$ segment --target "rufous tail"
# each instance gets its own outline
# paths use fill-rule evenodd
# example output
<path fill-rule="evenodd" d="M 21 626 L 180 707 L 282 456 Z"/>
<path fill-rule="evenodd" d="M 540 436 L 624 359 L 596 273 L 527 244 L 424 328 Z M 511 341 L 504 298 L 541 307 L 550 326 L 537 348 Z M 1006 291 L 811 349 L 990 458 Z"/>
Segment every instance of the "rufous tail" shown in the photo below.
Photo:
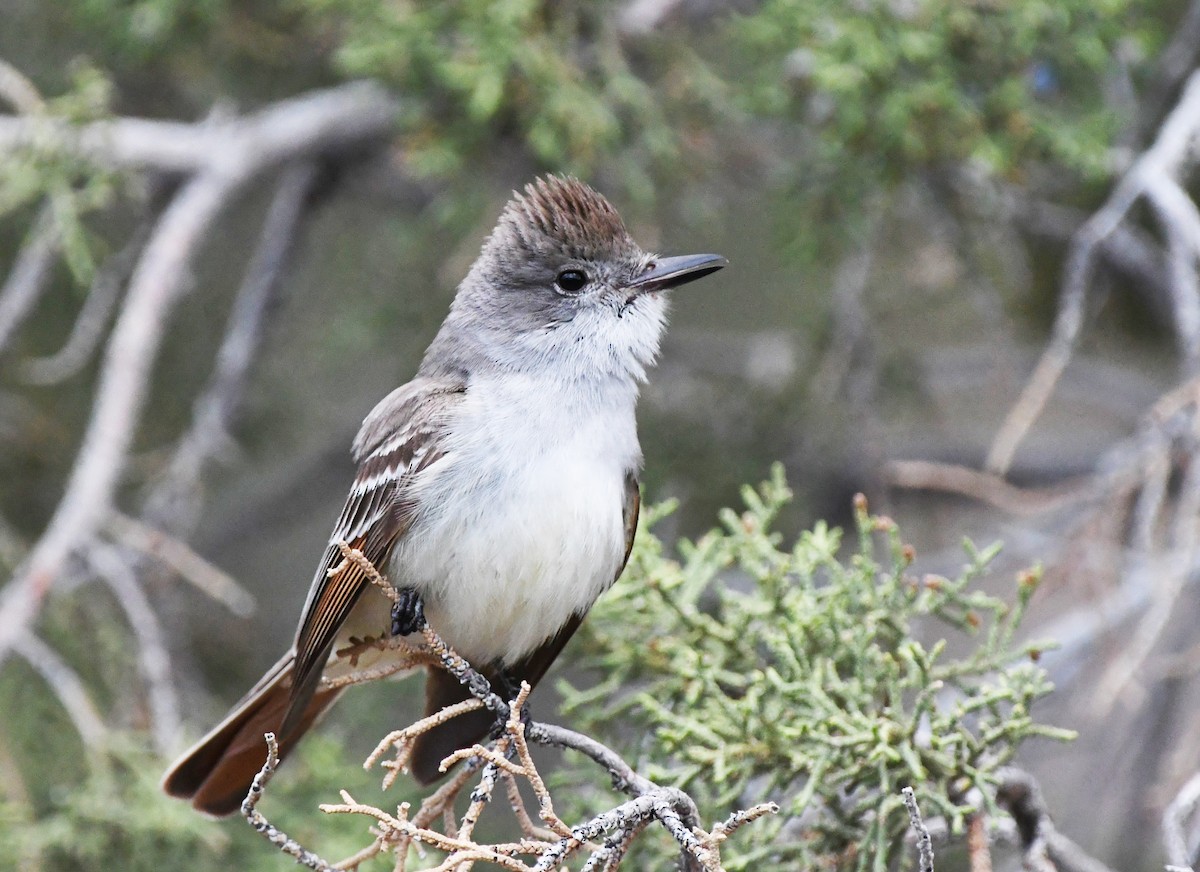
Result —
<path fill-rule="evenodd" d="M 216 727 L 170 767 L 162 781 L 162 787 L 169 795 L 190 800 L 195 809 L 214 816 L 225 816 L 238 811 L 266 757 L 265 732 L 275 732 L 278 738 L 280 759 L 285 759 L 301 738 L 340 695 L 340 690 L 317 691 L 307 703 L 303 715 L 286 735 L 278 735 L 290 702 L 292 679 L 293 655 L 290 651 L 274 666 Z"/>

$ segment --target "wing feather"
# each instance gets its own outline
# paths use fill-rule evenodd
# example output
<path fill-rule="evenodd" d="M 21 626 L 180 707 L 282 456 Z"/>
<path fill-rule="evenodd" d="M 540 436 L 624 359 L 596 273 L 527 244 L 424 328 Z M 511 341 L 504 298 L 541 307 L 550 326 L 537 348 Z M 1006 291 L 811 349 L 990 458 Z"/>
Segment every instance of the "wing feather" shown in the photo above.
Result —
<path fill-rule="evenodd" d="M 289 707 L 280 731 L 284 737 L 296 726 L 317 686 L 338 632 L 369 583 L 361 567 L 343 559 L 337 543 L 344 541 L 362 552 L 372 565 L 383 571 L 396 540 L 406 532 L 413 519 L 413 502 L 408 496 L 413 480 L 444 455 L 447 414 L 461 398 L 466 386 L 455 382 L 418 379 L 390 394 L 368 416 L 354 444 L 359 470 L 311 586 L 295 641 L 296 660 Z"/>

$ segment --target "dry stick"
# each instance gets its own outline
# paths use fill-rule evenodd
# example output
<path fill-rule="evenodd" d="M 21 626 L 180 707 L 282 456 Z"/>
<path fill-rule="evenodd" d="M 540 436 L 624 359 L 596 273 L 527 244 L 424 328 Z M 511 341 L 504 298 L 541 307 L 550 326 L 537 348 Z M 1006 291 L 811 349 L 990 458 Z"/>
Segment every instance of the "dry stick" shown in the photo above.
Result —
<path fill-rule="evenodd" d="M 419 827 L 407 818 L 407 803 L 401 805 L 401 816 L 392 816 L 375 807 L 358 803 L 345 791 L 341 791 L 343 802 L 339 804 L 321 804 L 321 811 L 331 814 L 361 814 L 375 819 L 387 837 L 405 835 L 410 839 L 422 842 L 443 851 L 452 856 L 457 852 L 481 852 L 486 855 L 480 858 L 509 869 L 525 872 L 526 866 L 509 856 L 467 840 L 452 838 L 428 829 Z"/>
<path fill-rule="evenodd" d="M 55 650 L 31 633 L 25 632 L 16 638 L 13 648 L 14 652 L 25 660 L 42 677 L 63 706 L 84 744 L 89 747 L 99 747 L 107 737 L 108 731 L 98 711 L 91 701 L 87 688 L 74 670 L 59 656 Z"/>
<path fill-rule="evenodd" d="M 1152 176 L 1145 181 L 1146 196 L 1155 211 L 1167 237 L 1171 281 L 1169 287 L 1173 308 L 1177 340 L 1184 353 L 1184 373 L 1194 376 L 1200 355 L 1200 285 L 1196 273 L 1196 261 L 1200 253 L 1200 213 L 1195 204 L 1175 180 L 1165 176 Z"/>
<path fill-rule="evenodd" d="M 1024 852 L 1023 865 L 1029 872 L 1113 872 L 1110 868 L 1089 855 L 1071 840 L 1057 831 L 1046 807 L 1038 783 L 1028 773 L 1014 768 L 1006 768 L 1000 772 L 1001 779 L 996 791 L 996 801 L 1013 817 Z"/>
<path fill-rule="evenodd" d="M 1134 291 L 1155 302 L 1169 300 L 1168 278 L 1162 262 L 1163 256 L 1158 245 L 1147 232 L 1134 225 L 1119 225 L 1103 240 L 1099 253 L 1105 261 L 1127 276 Z M 1012 185 L 1001 185 L 1000 189 L 1008 211 L 1027 232 L 1057 241 L 1069 241 L 1089 216 L 1085 211 L 1039 199 L 1029 191 Z"/>
<path fill-rule="evenodd" d="M 257 805 L 276 770 L 279 762 L 278 746 L 274 733 L 266 733 L 265 738 L 268 749 L 267 759 L 259 773 L 255 777 L 241 808 L 242 815 L 257 832 L 286 854 L 294 858 L 296 862 L 315 872 L 335 872 L 334 868 L 320 857 L 304 848 L 297 842 L 272 824 L 257 810 Z"/>
<path fill-rule="evenodd" d="M 0 289 L 0 351 L 2 351 L 34 308 L 38 300 L 46 288 L 59 249 L 60 233 L 53 216 L 53 209 L 48 200 L 38 214 L 33 226 L 19 252 L 8 278 Z"/>
<path fill-rule="evenodd" d="M 167 526 L 175 530 L 192 528 L 197 510 L 198 486 L 207 464 L 233 443 L 229 434 L 246 388 L 248 376 L 266 331 L 268 314 L 275 308 L 284 284 L 285 272 L 307 211 L 306 206 L 318 175 L 315 161 L 303 160 L 286 167 L 279 178 L 260 236 L 228 316 L 223 339 L 209 381 L 194 403 L 191 426 L 179 441 L 163 475 L 145 502 L 145 514 L 159 526 Z"/>
<path fill-rule="evenodd" d="M 1143 570 L 1152 570 L 1157 578 L 1151 594 L 1151 606 L 1141 619 L 1131 637 L 1123 646 L 1122 656 L 1115 659 L 1097 682 L 1090 708 L 1097 717 L 1109 710 L 1150 656 L 1168 623 L 1177 610 L 1177 604 L 1189 581 L 1196 558 L 1196 520 L 1200 515 L 1200 462 L 1196 462 L 1198 445 L 1196 434 L 1191 435 L 1186 454 L 1194 459 L 1185 473 L 1180 490 L 1174 523 L 1166 555 L 1155 561 L 1143 554 Z"/>
<path fill-rule="evenodd" d="M 1178 25 L 1172 29 L 1171 39 L 1155 60 L 1153 73 L 1148 85 L 1140 95 L 1135 132 L 1146 134 L 1152 131 L 1152 126 L 1165 112 L 1169 100 L 1177 91 L 1187 76 L 1195 70 L 1197 52 L 1200 48 L 1200 1 L 1192 0 Z"/>
<path fill-rule="evenodd" d="M 1162 820 L 1163 840 L 1166 854 L 1170 863 L 1181 867 L 1192 868 L 1200 859 L 1200 845 L 1188 846 L 1187 821 L 1200 803 L 1200 772 L 1192 776 L 1180 789 L 1164 811 Z"/>
<path fill-rule="evenodd" d="M 393 128 L 396 104 L 375 87 L 353 85 L 283 102 L 246 119 L 210 127 L 182 125 L 194 140 L 204 140 L 202 153 L 195 153 L 197 142 L 188 140 L 201 172 L 185 184 L 162 215 L 134 273 L 124 307 L 108 343 L 92 415 L 63 496 L 41 538 L 0 597 L 0 663 L 7 656 L 15 639 L 36 617 L 45 596 L 69 556 L 81 542 L 93 534 L 109 510 L 145 400 L 150 376 L 169 312 L 183 292 L 190 259 L 219 212 L 248 180 L 281 161 L 383 137 Z M 120 157 L 119 144 L 104 135 L 117 133 L 113 123 L 90 124 L 78 132 L 59 124 L 50 130 L 27 128 L 27 119 L 0 119 L 0 154 L 13 143 L 1 134 L 18 126 L 17 144 L 38 140 L 42 146 L 95 156 Z M 169 156 L 155 150 L 154 124 L 133 126 L 149 136 L 139 144 L 150 164 Z M 129 128 L 124 131 L 124 146 L 131 144 Z M 213 129 L 223 134 L 212 140 Z"/>
<path fill-rule="evenodd" d="M 911 826 L 917 837 L 920 872 L 934 872 L 934 858 L 931 836 L 922 819 L 913 788 L 904 786 L 901 791 L 904 802 L 908 810 Z"/>
<path fill-rule="evenodd" d="M 1091 492 L 1092 477 L 1088 476 L 1052 487 L 1035 489 L 1015 486 L 1002 477 L 959 465 L 927 461 L 899 460 L 888 462 L 884 472 L 886 483 L 892 487 L 939 491 L 969 497 L 1015 515 L 1034 515 L 1051 511 L 1086 498 Z"/>
<path fill-rule="evenodd" d="M 49 355 L 27 359 L 21 364 L 21 377 L 26 383 L 45 386 L 59 383 L 77 374 L 90 360 L 102 337 L 120 297 L 120 292 L 148 238 L 152 224 L 147 220 L 139 225 L 128 242 L 98 268 L 69 335 L 59 350 Z"/>
<path fill-rule="evenodd" d="M 1172 179 L 1179 171 L 1183 162 L 1191 157 L 1193 143 L 1200 120 L 1200 73 L 1193 73 L 1175 108 L 1164 123 L 1153 146 L 1144 153 L 1121 179 L 1104 205 L 1075 234 L 1066 267 L 1060 303 L 1051 338 L 1026 386 L 999 429 L 987 456 L 985 469 L 1001 476 L 1008 471 L 1017 447 L 1044 408 L 1072 354 L 1082 325 L 1084 308 L 1098 248 L 1124 220 L 1135 203 L 1146 191 L 1148 179 L 1165 176 Z"/>
<path fill-rule="evenodd" d="M 181 727 L 180 707 L 163 627 L 134 571 L 117 548 L 96 541 L 86 548 L 87 559 L 112 591 L 125 614 L 135 640 L 139 671 L 146 686 L 150 712 L 151 731 L 157 751 L 165 756 L 171 752 Z"/>
<path fill-rule="evenodd" d="M 235 615 L 244 617 L 252 613 L 256 606 L 255 598 L 231 576 L 196 552 L 186 542 L 113 509 L 106 521 L 107 529 L 121 545 L 161 561 L 198 590 L 225 607 Z"/>

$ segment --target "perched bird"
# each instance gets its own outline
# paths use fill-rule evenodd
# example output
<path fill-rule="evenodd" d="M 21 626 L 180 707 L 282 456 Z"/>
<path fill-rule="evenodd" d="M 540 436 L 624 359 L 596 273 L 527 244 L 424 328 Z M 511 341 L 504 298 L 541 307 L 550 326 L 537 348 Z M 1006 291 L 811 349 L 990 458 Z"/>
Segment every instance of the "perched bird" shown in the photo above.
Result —
<path fill-rule="evenodd" d="M 341 692 L 321 686 L 321 680 L 351 671 L 347 659 L 335 653 L 351 642 L 413 632 L 420 610 L 449 646 L 503 685 L 540 680 L 598 597 L 620 575 L 632 545 L 639 506 L 638 475 L 642 460 L 634 414 L 639 388 L 656 357 L 667 311 L 665 291 L 714 272 L 728 263 L 718 254 L 660 257 L 639 248 L 610 202 L 578 179 L 551 176 L 536 180 L 508 203 L 463 282 L 414 379 L 386 396 L 367 416 L 352 446 L 358 473 L 311 585 L 292 648 L 211 732 L 169 769 L 163 789 L 216 816 L 237 810 L 264 758 L 263 733 L 274 731 L 285 757 Z M 448 754 L 482 739 L 492 726 L 492 715 L 480 710 L 461 715 L 418 738 L 411 769 L 422 784 L 439 778 L 438 764 Z M 396 610 L 338 550 L 341 540 L 360 550 L 402 594 L 403 607 Z M 428 714 L 469 696 L 449 673 L 430 668 L 425 688 Z M 375 649 L 357 660 L 357 669 L 380 665 L 393 652 Z"/>

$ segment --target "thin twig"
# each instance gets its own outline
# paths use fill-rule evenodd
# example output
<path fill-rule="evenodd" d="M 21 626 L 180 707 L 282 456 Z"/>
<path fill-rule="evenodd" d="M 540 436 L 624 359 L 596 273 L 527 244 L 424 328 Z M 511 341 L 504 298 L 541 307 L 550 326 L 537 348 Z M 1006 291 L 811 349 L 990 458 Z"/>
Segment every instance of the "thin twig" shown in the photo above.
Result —
<path fill-rule="evenodd" d="M 109 513 L 105 526 L 121 544 L 160 561 L 178 573 L 181 578 L 237 616 L 244 617 L 253 613 L 256 607 L 255 597 L 231 576 L 204 558 L 183 541 L 115 510 Z"/>
<path fill-rule="evenodd" d="M 283 290 L 285 273 L 307 212 L 306 205 L 318 175 L 315 161 L 304 160 L 285 167 L 279 179 L 258 242 L 229 313 L 223 339 L 209 381 L 193 405 L 191 427 L 179 441 L 169 463 L 146 501 L 145 515 L 158 525 L 190 531 L 198 511 L 198 487 L 208 463 L 226 450 L 233 442 L 230 432 L 243 397 L 251 368 L 266 331 L 267 319 Z"/>
<path fill-rule="evenodd" d="M 183 185 L 161 217 L 134 272 L 124 306 L 108 344 L 91 417 L 64 494 L 40 540 L 0 596 L 0 662 L 4 659 L 18 634 L 30 625 L 68 556 L 93 533 L 108 514 L 146 398 L 150 376 L 170 311 L 183 293 L 190 261 L 213 221 L 241 187 L 263 171 L 289 159 L 297 159 L 387 136 L 395 122 L 395 103 L 374 86 L 352 85 L 282 102 L 248 118 L 213 125 L 175 126 L 187 130 L 187 144 L 197 162 L 189 168 L 202 170 Z M 27 119 L 0 119 L 0 151 L 37 140 L 40 145 L 121 162 L 123 147 L 130 147 L 130 129 L 113 122 L 103 122 L 76 130 L 52 124 L 48 135 L 44 126 L 27 127 Z M 147 135 L 137 146 L 144 156 L 164 157 L 165 144 L 148 131 L 155 126 L 148 122 L 131 128 Z M 4 131 L 23 130 L 24 134 L 6 142 Z"/>
<path fill-rule="evenodd" d="M 270 823 L 256 808 L 266 787 L 274 775 L 279 763 L 278 746 L 274 733 L 266 733 L 265 738 L 268 750 L 267 759 L 259 773 L 255 776 L 246 798 L 242 803 L 241 810 L 243 816 L 253 829 L 273 844 L 282 852 L 294 858 L 296 862 L 315 872 L 335 872 L 334 868 L 326 861 L 314 853 L 306 849 L 293 839 Z"/>
<path fill-rule="evenodd" d="M 57 384 L 77 374 L 93 356 L 120 296 L 120 292 L 148 238 L 152 226 L 147 220 L 139 225 L 127 243 L 98 268 L 69 335 L 59 350 L 49 355 L 25 360 L 21 367 L 21 376 L 28 384 L 43 385 Z"/>
<path fill-rule="evenodd" d="M 917 836 L 917 842 L 919 858 L 919 872 L 934 872 L 934 856 L 930 834 L 922 819 L 913 788 L 905 786 L 901 791 L 904 802 L 908 810 L 911 826 Z"/>
<path fill-rule="evenodd" d="M 1127 217 L 1135 203 L 1144 195 L 1153 179 L 1177 176 L 1183 162 L 1192 158 L 1193 146 L 1200 120 L 1200 73 L 1193 73 L 1175 107 L 1163 125 L 1153 146 L 1143 154 L 1120 180 L 1103 206 L 1075 234 L 1066 266 L 1058 311 L 1050 340 L 1024 389 L 997 432 L 985 462 L 987 471 L 1000 475 L 1007 473 L 1017 448 L 1034 422 L 1039 417 L 1072 355 L 1082 326 L 1085 306 L 1099 248 Z"/>
<path fill-rule="evenodd" d="M 13 651 L 25 660 L 44 680 L 63 706 L 84 744 L 90 747 L 100 747 L 108 736 L 108 730 L 77 673 L 58 655 L 56 651 L 32 633 L 21 633 L 14 642 Z"/>
<path fill-rule="evenodd" d="M 123 610 L 135 640 L 138 666 L 145 685 L 149 704 L 151 732 L 157 749 L 163 756 L 170 753 L 181 728 L 180 707 L 164 632 L 160 621 L 141 586 L 131 566 L 117 548 L 95 540 L 85 550 L 86 557 L 99 577 L 105 581 Z"/>
<path fill-rule="evenodd" d="M 1024 853 L 1024 867 L 1032 872 L 1113 872 L 1109 867 L 1089 855 L 1071 840 L 1057 831 L 1046 807 L 1038 784 L 1029 774 L 1014 768 L 1001 770 L 1001 779 L 996 791 L 996 801 L 1014 818 Z"/>
<path fill-rule="evenodd" d="M 39 212 L 6 281 L 0 289 L 0 352 L 4 349 L 33 310 L 46 287 L 59 250 L 60 232 L 55 220 L 52 205 L 48 201 Z"/>

